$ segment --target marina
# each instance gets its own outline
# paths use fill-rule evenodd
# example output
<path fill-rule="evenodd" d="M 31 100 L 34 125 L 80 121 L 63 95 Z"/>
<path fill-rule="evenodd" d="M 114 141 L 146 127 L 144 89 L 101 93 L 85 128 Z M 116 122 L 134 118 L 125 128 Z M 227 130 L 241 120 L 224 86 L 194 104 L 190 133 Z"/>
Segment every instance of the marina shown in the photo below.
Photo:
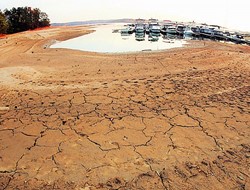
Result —
<path fill-rule="evenodd" d="M 122 34 L 126 31 L 131 34 L 135 32 L 137 37 L 139 33 L 144 33 L 148 34 L 151 42 L 151 36 L 155 36 L 155 34 L 162 34 L 166 39 L 166 34 L 181 36 L 181 38 L 188 39 L 191 37 L 197 38 L 201 40 L 207 39 L 232 42 L 238 44 L 245 44 L 250 45 L 250 40 L 244 39 L 244 35 L 240 32 L 231 31 L 228 29 L 220 26 L 214 25 L 200 24 L 192 22 L 191 23 L 175 22 L 169 20 L 160 22 L 158 19 L 151 19 L 147 20 L 141 19 L 136 19 L 134 24 L 129 24 L 124 26 L 130 26 L 120 30 Z M 156 41 L 158 40 L 153 40 Z"/>

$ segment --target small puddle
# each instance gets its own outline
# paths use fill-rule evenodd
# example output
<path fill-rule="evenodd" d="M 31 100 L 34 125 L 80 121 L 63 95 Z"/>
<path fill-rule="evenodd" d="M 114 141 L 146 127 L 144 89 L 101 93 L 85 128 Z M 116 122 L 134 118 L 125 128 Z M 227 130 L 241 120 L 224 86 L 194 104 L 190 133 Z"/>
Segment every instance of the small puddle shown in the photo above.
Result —
<path fill-rule="evenodd" d="M 181 47 L 188 42 L 183 39 L 176 38 L 176 36 L 164 36 L 160 34 L 157 36 L 152 36 L 145 34 L 141 34 L 139 37 L 136 33 L 130 34 L 112 33 L 113 29 L 117 29 L 126 28 L 122 25 L 103 25 L 95 28 L 96 31 L 90 34 L 81 36 L 76 38 L 65 41 L 59 42 L 51 46 L 51 48 L 63 48 L 79 50 L 92 52 L 109 53 L 124 53 L 129 52 L 150 51 L 154 51 L 175 48 Z"/>

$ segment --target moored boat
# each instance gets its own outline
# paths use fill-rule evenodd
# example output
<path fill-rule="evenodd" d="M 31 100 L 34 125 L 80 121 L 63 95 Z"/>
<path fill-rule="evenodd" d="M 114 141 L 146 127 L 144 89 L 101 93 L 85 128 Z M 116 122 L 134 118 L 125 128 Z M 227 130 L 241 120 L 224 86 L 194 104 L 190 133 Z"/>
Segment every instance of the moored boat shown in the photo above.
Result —
<path fill-rule="evenodd" d="M 247 42 L 242 35 L 238 34 L 239 33 L 235 33 L 229 36 L 230 41 L 231 41 L 238 44 L 243 44 L 247 43 Z"/>
<path fill-rule="evenodd" d="M 128 28 L 121 29 L 121 33 L 125 33 L 132 34 L 134 32 L 134 28 L 130 27 L 126 27 Z"/>
<path fill-rule="evenodd" d="M 224 35 L 223 31 L 222 31 L 218 29 L 214 29 L 213 32 L 213 37 L 218 40 L 226 40 L 226 37 Z"/>
<path fill-rule="evenodd" d="M 159 24 L 157 19 L 149 19 L 148 28 L 148 33 L 160 33 L 160 30 L 161 28 Z"/>
<path fill-rule="evenodd" d="M 195 37 L 200 35 L 200 30 L 198 26 L 188 26 L 185 28 L 184 35 L 187 36 L 195 36 Z"/>
<path fill-rule="evenodd" d="M 168 33 L 167 32 L 168 27 L 173 26 L 173 23 L 169 22 L 164 24 L 163 24 L 161 29 L 161 33 L 164 34 Z"/>
<path fill-rule="evenodd" d="M 186 28 L 186 26 L 184 25 L 177 25 L 176 29 L 177 33 L 177 34 L 182 35 L 183 35 Z"/>
<path fill-rule="evenodd" d="M 171 34 L 176 34 L 174 35 L 178 34 L 177 29 L 177 27 L 173 25 L 174 26 L 170 26 L 166 29 L 166 33 Z"/>
<path fill-rule="evenodd" d="M 149 32 L 154 33 L 160 33 L 160 25 L 158 24 L 154 24 L 149 27 Z"/>
<path fill-rule="evenodd" d="M 136 19 L 135 30 L 136 33 L 144 33 L 145 31 L 145 20 L 143 19 Z"/>
<path fill-rule="evenodd" d="M 201 27 L 200 30 L 200 35 L 204 37 L 208 37 L 209 38 L 214 37 L 214 28 L 205 27 Z"/>
<path fill-rule="evenodd" d="M 140 24 L 137 24 L 135 27 L 135 32 L 138 33 L 144 33 L 145 31 L 145 29 L 144 25 Z"/>

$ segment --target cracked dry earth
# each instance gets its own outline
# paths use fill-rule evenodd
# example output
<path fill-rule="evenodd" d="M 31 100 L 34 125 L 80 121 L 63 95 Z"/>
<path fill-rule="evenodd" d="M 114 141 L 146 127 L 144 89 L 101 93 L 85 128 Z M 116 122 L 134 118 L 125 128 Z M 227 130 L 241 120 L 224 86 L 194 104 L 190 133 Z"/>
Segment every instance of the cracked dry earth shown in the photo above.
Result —
<path fill-rule="evenodd" d="M 114 189 L 246 189 L 250 189 L 250 151 L 249 84 L 250 48 L 245 46 L 225 44 L 214 42 L 206 42 L 206 46 L 199 42 L 194 42 L 185 48 L 170 50 L 163 52 L 113 55 L 92 53 L 60 49 L 48 49 L 40 47 L 53 39 L 65 39 L 87 33 L 85 28 L 76 27 L 72 28 L 54 28 L 42 31 L 26 32 L 0 40 L 0 171 L 0 189 Z"/>

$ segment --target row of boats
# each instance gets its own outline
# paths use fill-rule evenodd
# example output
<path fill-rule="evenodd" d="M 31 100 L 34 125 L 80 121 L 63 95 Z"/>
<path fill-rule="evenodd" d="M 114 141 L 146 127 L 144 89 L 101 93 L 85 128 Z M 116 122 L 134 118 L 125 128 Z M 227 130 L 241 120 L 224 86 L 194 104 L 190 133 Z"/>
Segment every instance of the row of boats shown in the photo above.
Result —
<path fill-rule="evenodd" d="M 123 34 L 129 33 L 128 34 L 136 33 L 138 35 L 137 36 L 143 33 L 152 34 L 160 34 L 167 35 L 165 34 L 178 35 L 185 36 L 202 37 L 214 39 L 218 40 L 231 41 L 235 43 L 243 44 L 247 44 L 250 45 L 250 41 L 244 39 L 243 35 L 242 35 L 238 33 L 226 31 L 221 30 L 219 26 L 200 25 L 190 24 L 189 25 L 173 23 L 171 22 L 164 23 L 160 25 L 158 22 L 151 22 L 147 24 L 142 23 L 130 24 L 124 25 L 127 26 L 119 31 Z"/>

